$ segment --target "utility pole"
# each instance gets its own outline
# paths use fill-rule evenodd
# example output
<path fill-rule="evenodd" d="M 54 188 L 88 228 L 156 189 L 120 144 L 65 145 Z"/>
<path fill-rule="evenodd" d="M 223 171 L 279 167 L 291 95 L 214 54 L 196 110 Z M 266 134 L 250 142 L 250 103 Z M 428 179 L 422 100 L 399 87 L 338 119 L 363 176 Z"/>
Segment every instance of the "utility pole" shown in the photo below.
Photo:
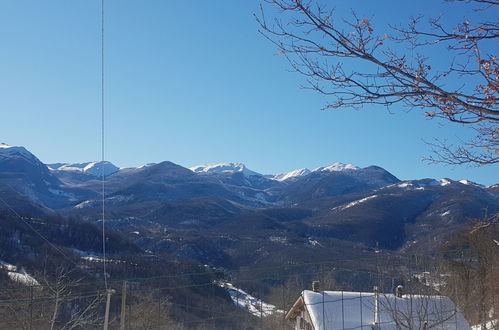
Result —
<path fill-rule="evenodd" d="M 108 330 L 109 320 L 110 301 L 111 295 L 115 293 L 115 290 L 111 289 L 108 289 L 107 292 L 106 307 L 105 311 L 104 330 Z"/>
<path fill-rule="evenodd" d="M 30 321 L 29 322 L 29 330 L 32 330 L 33 312 L 33 285 L 31 285 L 30 288 L 30 297 L 29 312 L 30 316 L 29 317 Z"/>
<path fill-rule="evenodd" d="M 259 289 L 259 293 L 260 307 L 260 324 L 261 330 L 263 330 L 263 309 L 262 294 L 261 289 Z"/>
<path fill-rule="evenodd" d="M 374 320 L 373 329 L 379 330 L 380 324 L 379 305 L 379 288 L 378 286 L 374 286 Z"/>
<path fill-rule="evenodd" d="M 127 285 L 127 281 L 123 281 L 122 292 L 121 310 L 120 325 L 120 330 L 125 330 L 126 310 L 126 303 Z"/>

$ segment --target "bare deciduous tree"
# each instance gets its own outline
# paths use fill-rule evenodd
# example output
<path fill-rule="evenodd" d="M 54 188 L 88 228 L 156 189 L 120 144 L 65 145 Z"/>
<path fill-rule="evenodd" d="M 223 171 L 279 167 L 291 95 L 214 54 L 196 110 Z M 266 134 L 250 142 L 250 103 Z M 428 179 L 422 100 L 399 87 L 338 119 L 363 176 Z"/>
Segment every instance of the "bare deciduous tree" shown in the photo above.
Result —
<path fill-rule="evenodd" d="M 98 307 L 103 302 L 104 294 L 93 293 L 87 296 L 82 296 L 71 292 L 71 288 L 76 286 L 79 281 L 71 279 L 68 272 L 61 268 L 56 269 L 55 278 L 50 281 L 46 275 L 44 277 L 45 286 L 51 294 L 53 303 L 52 313 L 49 326 L 51 330 L 55 329 L 66 330 L 79 329 L 86 326 L 95 325 L 99 323 L 100 319 Z M 62 318 L 60 314 L 64 306 L 68 311 Z"/>
<path fill-rule="evenodd" d="M 436 154 L 427 160 L 455 164 L 468 164 L 481 165 L 499 163 L 499 110 L 497 99 L 499 88 L 499 62 L 495 54 L 499 32 L 498 15 L 490 15 L 499 5 L 498 0 L 457 0 L 453 2 L 463 2 L 472 10 L 481 10 L 484 17 L 493 16 L 492 20 L 472 21 L 467 19 L 452 26 L 446 26 L 441 17 L 432 18 L 426 23 L 423 16 L 413 18 L 403 26 L 391 26 L 385 31 L 379 31 L 372 20 L 353 13 L 351 21 L 337 16 L 334 11 L 320 5 L 319 1 L 301 0 L 265 0 L 261 12 L 256 18 L 261 27 L 260 31 L 277 46 L 281 55 L 285 56 L 295 71 L 307 77 L 308 87 L 331 98 L 332 102 L 325 105 L 325 109 L 334 109 L 344 107 L 360 107 L 371 104 L 390 106 L 396 104 L 403 104 L 411 109 L 420 109 L 428 118 L 439 118 L 455 123 L 466 125 L 476 132 L 476 137 L 457 146 L 452 146 L 443 141 L 433 143 Z M 443 67 L 432 62 L 431 53 L 448 57 L 450 61 Z M 278 17 L 265 17 L 271 10 L 266 7 L 276 8 L 281 11 Z"/>
<path fill-rule="evenodd" d="M 499 287 L 498 283 L 499 277 L 499 231 L 498 214 L 475 223 L 468 228 L 464 229 L 448 247 L 457 252 L 451 253 L 443 260 L 443 270 L 449 274 L 445 290 L 448 295 L 452 297 L 462 309 L 468 319 L 484 328 L 499 328 L 497 324 L 490 323 L 498 318 L 497 311 L 499 307 Z"/>
<path fill-rule="evenodd" d="M 3 302 L 0 307 L 0 329 L 55 329 L 60 330 L 83 329 L 92 329 L 101 325 L 100 307 L 103 301 L 104 295 L 99 293 L 96 289 L 89 292 L 71 291 L 79 286 L 79 281 L 72 279 L 64 269 L 58 267 L 51 276 L 46 273 L 35 275 L 43 284 L 33 283 L 28 286 L 24 283 L 12 283 L 0 293 L 0 298 Z"/>

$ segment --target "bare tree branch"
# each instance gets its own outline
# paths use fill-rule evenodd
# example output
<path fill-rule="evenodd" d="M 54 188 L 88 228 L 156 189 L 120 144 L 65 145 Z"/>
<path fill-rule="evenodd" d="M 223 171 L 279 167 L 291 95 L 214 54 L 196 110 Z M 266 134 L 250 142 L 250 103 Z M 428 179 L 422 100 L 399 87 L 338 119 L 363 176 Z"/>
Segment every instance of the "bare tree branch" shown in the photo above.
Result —
<path fill-rule="evenodd" d="M 372 103 L 389 106 L 400 103 L 411 109 L 420 109 L 428 118 L 439 118 L 458 124 L 468 125 L 479 133 L 476 138 L 454 149 L 448 145 L 429 160 L 447 163 L 483 165 L 499 163 L 499 140 L 498 136 L 499 108 L 497 101 L 499 88 L 499 59 L 490 53 L 490 43 L 496 44 L 499 37 L 499 22 L 472 22 L 465 20 L 454 27 L 444 26 L 440 17 L 431 19 L 421 28 L 423 16 L 412 18 L 406 26 L 392 26 L 389 33 L 377 34 L 370 19 L 360 17 L 354 12 L 351 20 L 338 19 L 333 11 L 311 1 L 299 0 L 264 0 L 266 5 L 280 10 L 280 15 L 269 21 L 265 14 L 265 6 L 261 7 L 261 14 L 256 17 L 261 33 L 278 47 L 279 53 L 287 59 L 293 69 L 307 78 L 308 88 L 330 97 L 333 101 L 325 105 L 325 109 L 348 107 L 359 108 Z M 447 67 L 442 69 L 432 68 L 431 59 L 423 54 L 429 48 L 452 55 Z M 466 3 L 482 3 L 495 10 L 499 2 L 494 0 L 473 0 Z M 403 53 L 402 46 L 411 48 L 411 54 Z"/>

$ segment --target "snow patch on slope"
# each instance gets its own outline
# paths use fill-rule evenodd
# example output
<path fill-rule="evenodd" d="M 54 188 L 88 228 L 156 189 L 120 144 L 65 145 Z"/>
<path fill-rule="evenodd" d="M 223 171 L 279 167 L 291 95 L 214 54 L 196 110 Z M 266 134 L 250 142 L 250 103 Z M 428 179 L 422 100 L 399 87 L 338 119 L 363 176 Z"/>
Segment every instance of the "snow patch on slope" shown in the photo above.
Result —
<path fill-rule="evenodd" d="M 423 180 L 419 180 L 405 181 L 395 185 L 399 188 L 403 188 L 407 190 L 423 190 L 428 187 L 433 187 L 442 185 L 441 182 L 433 179 L 421 179 Z"/>
<path fill-rule="evenodd" d="M 338 162 L 337 162 L 330 165 L 322 167 L 317 168 L 311 171 L 314 172 L 325 172 L 327 171 L 332 172 L 336 171 L 355 170 L 359 170 L 360 168 L 351 164 L 345 164 Z"/>
<path fill-rule="evenodd" d="M 225 163 L 207 164 L 195 166 L 188 168 L 192 171 L 196 173 L 235 173 L 242 172 L 246 177 L 251 176 L 263 176 L 258 173 L 248 169 L 244 164 L 240 163 L 235 163 L 229 162 L 231 163 Z"/>
<path fill-rule="evenodd" d="M 441 217 L 443 217 L 447 216 L 451 214 L 451 211 L 449 210 L 446 211 L 440 214 Z"/>
<path fill-rule="evenodd" d="M 49 165 L 49 169 L 56 170 L 74 172 L 80 172 L 85 174 L 89 174 L 95 176 L 101 176 L 103 170 L 105 177 L 115 173 L 120 169 L 110 162 L 106 161 L 100 161 L 98 162 L 75 163 L 53 164 Z"/>
<path fill-rule="evenodd" d="M 78 250 L 80 249 L 73 249 L 74 252 L 80 256 L 80 258 L 86 261 L 91 262 L 104 262 L 104 258 L 101 256 L 93 252 Z M 116 259 L 106 259 L 106 262 L 108 262 L 116 264 L 120 263 L 124 263 L 124 261 Z"/>
<path fill-rule="evenodd" d="M 378 195 L 373 195 L 354 201 L 348 203 L 334 208 L 330 210 L 336 210 L 340 211 L 357 205 L 363 203 L 367 201 L 378 197 Z"/>
<path fill-rule="evenodd" d="M 140 166 L 136 167 L 136 169 L 141 169 L 156 165 L 158 164 L 156 163 L 147 163 L 145 164 L 144 164 Z"/>
<path fill-rule="evenodd" d="M 28 159 L 33 159 L 36 157 L 26 149 L 23 147 L 15 146 L 11 146 L 4 143 L 0 143 L 0 156 L 4 156 L 5 157 L 17 155 L 17 156 L 21 156 Z"/>
<path fill-rule="evenodd" d="M 8 277 L 13 281 L 22 284 L 26 286 L 34 286 L 39 285 L 39 282 L 34 278 L 28 274 L 24 272 L 20 273 L 21 272 L 15 272 L 9 271 L 8 273 Z"/>
<path fill-rule="evenodd" d="M 271 315 L 275 313 L 280 313 L 284 314 L 284 311 L 277 309 L 276 306 L 266 303 L 263 301 L 254 297 L 242 290 L 237 288 L 230 283 L 218 283 L 218 285 L 226 290 L 229 294 L 233 302 L 237 307 L 245 309 L 250 313 L 255 316 L 260 317 L 261 315 L 265 317 Z"/>
<path fill-rule="evenodd" d="M 444 178 L 443 178 L 439 180 L 441 186 L 446 186 L 452 183 L 452 180 Z"/>
<path fill-rule="evenodd" d="M 465 179 L 461 180 L 458 181 L 458 182 L 465 185 L 469 185 L 478 187 L 483 188 L 484 188 L 486 187 L 482 185 Z"/>
<path fill-rule="evenodd" d="M 17 266 L 1 261 L 0 262 L 0 268 L 7 270 L 7 276 L 13 281 L 22 284 L 26 286 L 34 286 L 39 285 L 39 282 L 33 277 L 28 274 L 23 270 L 19 271 L 17 270 Z"/>
<path fill-rule="evenodd" d="M 270 178 L 277 181 L 280 181 L 293 180 L 311 173 L 310 169 L 304 168 L 300 168 L 302 169 L 298 169 L 285 173 L 278 174 Z"/>
<path fill-rule="evenodd" d="M 74 206 L 74 208 L 81 209 L 86 207 L 90 207 L 96 202 L 91 200 L 87 200 L 85 201 L 84 201 Z"/>

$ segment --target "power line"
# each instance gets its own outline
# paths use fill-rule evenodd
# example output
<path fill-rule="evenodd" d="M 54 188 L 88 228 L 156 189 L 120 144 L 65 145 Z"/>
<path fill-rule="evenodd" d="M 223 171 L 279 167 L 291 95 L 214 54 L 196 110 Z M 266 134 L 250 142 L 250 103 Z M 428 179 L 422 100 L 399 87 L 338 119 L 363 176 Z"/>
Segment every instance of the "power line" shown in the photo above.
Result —
<path fill-rule="evenodd" d="M 58 252 L 71 263 L 76 266 L 78 265 L 72 260 L 72 259 L 56 246 L 52 243 L 37 230 L 22 217 L 19 213 L 15 211 L 15 209 L 10 206 L 4 199 L 0 197 L 0 201 L 12 212 L 31 230 Z M 7 185 L 9 188 L 15 192 L 9 185 Z"/>
<path fill-rule="evenodd" d="M 108 289 L 107 277 L 106 264 L 106 245 L 105 222 L 105 172 L 104 168 L 105 154 L 105 84 L 105 75 L 104 71 L 105 65 L 104 59 L 105 60 L 104 44 L 105 38 L 104 22 L 105 14 L 105 0 L 101 0 L 101 184 L 102 206 L 102 242 L 103 264 L 103 274 L 104 282 L 106 290 Z"/>
<path fill-rule="evenodd" d="M 195 276 L 204 276 L 217 274 L 232 275 L 232 276 L 243 275 L 246 273 L 251 273 L 282 270 L 292 272 L 294 268 L 305 268 L 324 266 L 331 266 L 331 269 L 324 269 L 320 271 L 303 271 L 285 274 L 269 274 L 258 277 L 253 276 L 251 279 L 238 279 L 237 282 L 248 282 L 262 280 L 282 279 L 297 275 L 309 275 L 331 271 L 340 271 L 364 273 L 374 273 L 376 270 L 362 269 L 350 267 L 350 268 L 338 266 L 338 263 L 352 261 L 353 259 L 349 258 L 347 259 L 337 259 L 329 261 L 309 263 L 296 263 L 284 265 L 263 267 L 244 268 L 236 270 L 219 270 L 207 269 L 203 271 L 146 277 L 138 277 L 124 278 L 108 281 L 108 283 L 120 283 L 124 280 L 132 282 L 136 282 L 166 279 L 178 279 Z M 410 255 L 397 261 L 398 263 L 391 262 L 391 266 L 403 266 L 412 261 L 411 258 L 414 256 Z M 78 286 L 89 285 L 99 283 L 99 281 L 88 281 L 86 282 L 79 282 L 69 286 Z M 359 262 L 372 261 L 375 257 L 367 257 L 363 258 L 356 258 L 355 261 Z M 456 249 L 452 250 L 445 250 L 441 252 L 451 252 L 464 251 L 461 249 Z M 21 288 L 1 289 L 4 290 L 24 290 Z M 32 287 L 43 287 L 47 285 L 40 284 Z M 212 284 L 214 282 L 209 282 L 202 285 Z M 174 289 L 166 287 L 163 289 Z M 200 285 L 194 284 L 193 287 Z M 181 286 L 184 288 L 190 286 Z"/>

